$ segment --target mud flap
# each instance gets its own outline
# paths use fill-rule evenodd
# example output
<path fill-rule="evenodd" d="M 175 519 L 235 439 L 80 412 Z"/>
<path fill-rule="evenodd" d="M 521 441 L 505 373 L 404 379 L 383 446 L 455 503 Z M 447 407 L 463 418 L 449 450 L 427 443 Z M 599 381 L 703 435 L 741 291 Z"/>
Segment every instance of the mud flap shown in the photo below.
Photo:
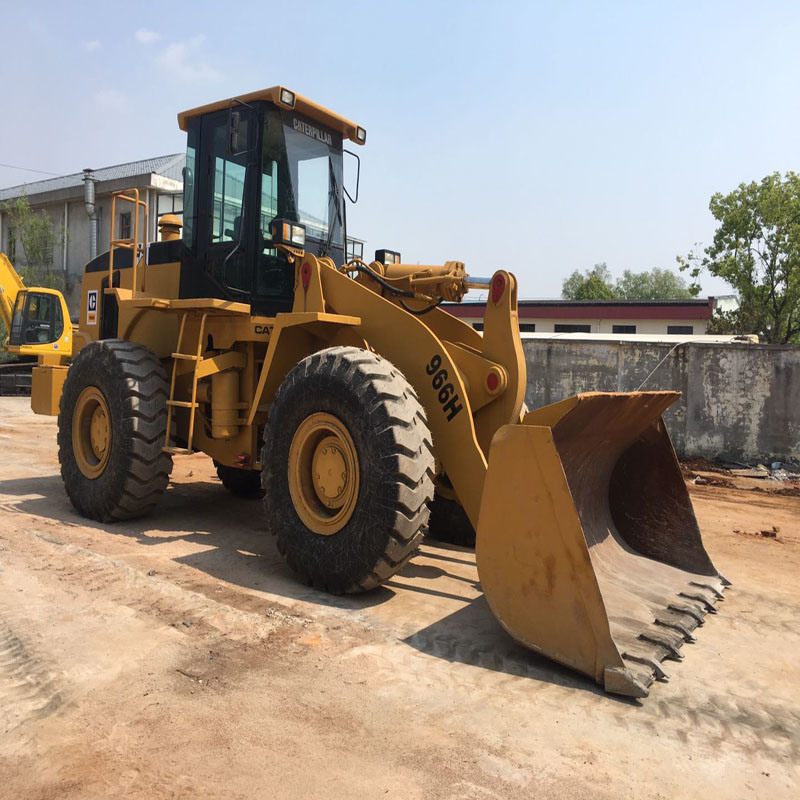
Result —
<path fill-rule="evenodd" d="M 516 641 L 592 677 L 609 692 L 637 697 L 646 696 L 653 680 L 667 678 L 661 663 L 666 658 L 680 659 L 682 643 L 693 640 L 693 631 L 714 608 L 728 582 L 715 569 L 704 548 L 691 503 L 661 414 L 679 395 L 673 391 L 622 394 L 588 393 L 528 413 L 521 424 L 500 427 L 492 443 L 477 532 L 477 562 L 482 587 L 493 613 Z"/>

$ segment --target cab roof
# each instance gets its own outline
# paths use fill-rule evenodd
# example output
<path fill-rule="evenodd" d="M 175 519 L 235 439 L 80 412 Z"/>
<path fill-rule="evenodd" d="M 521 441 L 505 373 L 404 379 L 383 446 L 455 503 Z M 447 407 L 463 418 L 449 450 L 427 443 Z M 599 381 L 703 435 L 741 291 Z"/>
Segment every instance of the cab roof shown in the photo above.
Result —
<path fill-rule="evenodd" d="M 178 123 L 181 130 L 187 131 L 189 119 L 228 108 L 233 100 L 248 103 L 259 101 L 270 101 L 280 108 L 297 111 L 301 115 L 318 122 L 328 128 L 341 133 L 343 137 L 359 144 L 365 144 L 366 133 L 359 139 L 357 133 L 360 126 L 328 109 L 282 86 L 276 86 L 222 100 L 178 113 Z M 294 96 L 294 105 L 284 102 L 287 92 Z"/>

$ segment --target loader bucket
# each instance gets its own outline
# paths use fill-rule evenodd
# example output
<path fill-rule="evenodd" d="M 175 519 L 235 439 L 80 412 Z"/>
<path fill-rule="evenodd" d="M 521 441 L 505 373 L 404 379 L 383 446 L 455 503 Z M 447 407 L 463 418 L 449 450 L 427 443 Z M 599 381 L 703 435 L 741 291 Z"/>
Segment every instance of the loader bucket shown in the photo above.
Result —
<path fill-rule="evenodd" d="M 666 658 L 680 659 L 682 643 L 693 640 L 692 631 L 710 614 L 728 582 L 716 570 L 704 549 L 696 519 L 662 415 L 679 396 L 676 392 L 585 393 L 527 414 L 521 423 L 500 427 L 492 442 L 477 531 L 477 562 L 482 587 L 493 613 L 516 641 L 592 677 L 609 692 L 643 698 L 654 679 L 666 678 L 661 662 Z"/>

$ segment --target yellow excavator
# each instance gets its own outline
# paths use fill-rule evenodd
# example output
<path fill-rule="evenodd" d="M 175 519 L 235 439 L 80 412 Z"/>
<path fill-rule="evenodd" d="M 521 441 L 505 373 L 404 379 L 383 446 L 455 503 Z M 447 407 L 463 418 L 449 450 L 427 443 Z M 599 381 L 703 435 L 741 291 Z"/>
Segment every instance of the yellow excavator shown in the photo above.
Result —
<path fill-rule="evenodd" d="M 147 207 L 135 191 L 117 194 L 112 202 L 132 204 L 134 236 L 120 239 L 111 225 L 110 250 L 85 265 L 78 327 L 72 330 L 63 297 L 51 290 L 25 289 L 6 260 L 2 261 L 0 309 L 10 332 L 7 349 L 40 354 L 32 382 L 32 409 L 57 416 L 59 457 L 66 493 L 81 515 L 110 524 L 152 511 L 167 486 L 173 456 L 203 451 L 214 459 L 223 485 L 236 494 L 264 496 L 264 528 L 302 581 L 333 593 L 368 591 L 387 580 L 413 556 L 424 535 L 474 545 L 482 589 L 498 621 L 517 642 L 592 677 L 610 692 L 643 698 L 654 680 L 664 678 L 663 659 L 676 659 L 728 585 L 707 554 L 662 416 L 677 392 L 586 393 L 528 412 L 524 405 L 526 368 L 518 327 L 516 278 L 503 269 L 486 278 L 470 277 L 461 261 L 427 266 L 403 264 L 398 253 L 382 249 L 370 263 L 346 254 L 345 144 L 364 145 L 365 129 L 284 87 L 274 87 L 180 113 L 177 120 L 188 141 L 182 218 L 161 216 L 159 242 L 143 241 Z M 440 307 L 479 287 L 488 294 L 482 334 Z"/>

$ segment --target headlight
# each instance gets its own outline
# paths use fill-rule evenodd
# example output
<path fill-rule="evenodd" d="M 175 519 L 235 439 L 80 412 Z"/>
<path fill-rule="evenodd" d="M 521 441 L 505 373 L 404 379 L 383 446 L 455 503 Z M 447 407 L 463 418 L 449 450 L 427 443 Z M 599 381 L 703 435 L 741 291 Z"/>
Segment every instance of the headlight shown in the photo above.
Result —
<path fill-rule="evenodd" d="M 357 141 L 361 144 L 365 144 L 366 140 L 366 130 L 358 125 L 356 131 L 356 137 Z"/>
<path fill-rule="evenodd" d="M 280 99 L 281 103 L 291 108 L 294 108 L 295 102 L 295 93 L 287 89 L 282 88 L 280 92 Z"/>
<path fill-rule="evenodd" d="M 276 219 L 271 222 L 270 227 L 273 243 L 301 247 L 305 247 L 305 227 L 301 224 L 281 219 Z"/>

